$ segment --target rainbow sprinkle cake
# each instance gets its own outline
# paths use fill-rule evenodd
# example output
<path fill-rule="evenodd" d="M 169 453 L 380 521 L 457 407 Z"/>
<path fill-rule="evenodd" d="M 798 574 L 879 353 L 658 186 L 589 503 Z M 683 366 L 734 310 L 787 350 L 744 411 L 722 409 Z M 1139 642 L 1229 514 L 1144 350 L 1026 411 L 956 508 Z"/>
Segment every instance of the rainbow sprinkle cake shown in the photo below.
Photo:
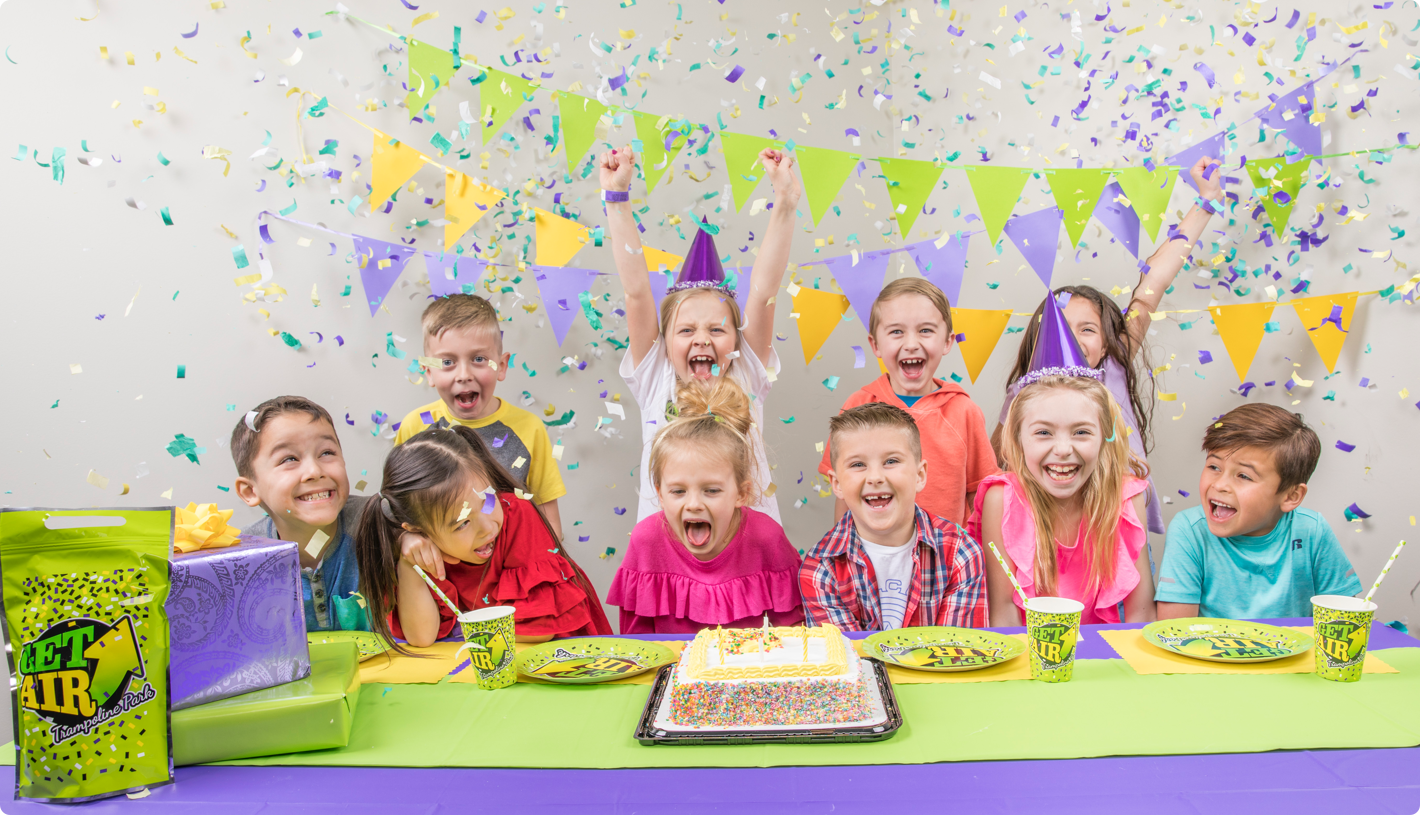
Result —
<path fill-rule="evenodd" d="M 832 624 L 814 628 L 788 627 L 753 629 L 703 629 L 683 652 L 674 674 L 670 702 L 670 719 L 681 726 L 720 728 L 771 725 L 828 724 L 861 721 L 872 715 L 866 672 L 860 671 L 860 660 L 842 633 Z"/>

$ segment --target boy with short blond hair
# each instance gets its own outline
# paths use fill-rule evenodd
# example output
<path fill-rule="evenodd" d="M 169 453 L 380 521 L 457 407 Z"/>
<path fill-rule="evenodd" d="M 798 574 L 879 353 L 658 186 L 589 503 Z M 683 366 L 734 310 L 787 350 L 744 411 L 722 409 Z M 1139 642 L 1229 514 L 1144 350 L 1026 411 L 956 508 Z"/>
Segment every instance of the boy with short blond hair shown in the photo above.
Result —
<path fill-rule="evenodd" d="M 882 402 L 870 402 L 847 409 L 830 420 L 831 464 L 829 479 L 836 497 L 849 509 L 806 557 L 798 573 L 806 617 L 814 626 L 829 623 L 848 631 L 888 629 L 913 626 L 985 627 L 987 604 L 982 548 L 957 524 L 933 515 L 915 502 L 929 475 L 917 424 L 907 410 Z"/>
<path fill-rule="evenodd" d="M 1300 508 L 1321 452 L 1319 439 L 1298 414 L 1268 404 L 1246 404 L 1211 423 L 1201 444 L 1206 456 L 1199 486 L 1200 506 L 1179 512 L 1170 523 L 1156 596 L 1158 619 L 1202 616 L 1235 619 L 1249 619 L 1311 616 L 1310 597 L 1323 594 L 1349 596 L 1359 594 L 1362 585 L 1328 524 L 1318 512 Z"/>
<path fill-rule="evenodd" d="M 475 430 L 484 440 L 497 460 L 528 487 L 534 503 L 540 506 L 560 540 L 562 532 L 557 500 L 567 493 L 552 453 L 553 447 L 544 424 L 533 414 L 495 396 L 496 385 L 505 379 L 511 355 L 503 350 L 497 310 L 486 299 L 471 294 L 456 294 L 434 300 L 422 315 L 423 351 L 422 364 L 440 399 L 411 411 L 399 425 L 395 440 L 397 446 L 440 420 L 461 424 Z"/>
<path fill-rule="evenodd" d="M 904 408 L 916 422 L 922 437 L 922 457 L 932 467 L 932 477 L 916 500 L 929 512 L 960 525 L 967 522 L 980 480 L 999 471 L 981 411 L 959 385 L 934 378 L 936 368 L 953 344 L 951 310 L 947 297 L 937 286 L 921 278 L 900 278 L 886 285 L 875 300 L 868 319 L 869 345 L 887 372 L 845 401 L 843 410 L 870 402 L 883 402 Z M 817 470 L 827 477 L 832 469 L 831 441 Z M 843 500 L 835 501 L 835 515 L 840 516 L 847 510 Z"/>
<path fill-rule="evenodd" d="M 307 630 L 371 630 L 359 597 L 359 577 L 353 534 L 367 498 L 351 495 L 342 451 L 331 415 L 319 405 L 301 396 L 280 396 L 263 402 L 238 422 L 231 435 L 230 447 L 238 475 L 234 491 L 247 506 L 260 506 L 269 516 L 242 529 L 243 534 L 295 542 L 299 550 L 303 602 Z"/>

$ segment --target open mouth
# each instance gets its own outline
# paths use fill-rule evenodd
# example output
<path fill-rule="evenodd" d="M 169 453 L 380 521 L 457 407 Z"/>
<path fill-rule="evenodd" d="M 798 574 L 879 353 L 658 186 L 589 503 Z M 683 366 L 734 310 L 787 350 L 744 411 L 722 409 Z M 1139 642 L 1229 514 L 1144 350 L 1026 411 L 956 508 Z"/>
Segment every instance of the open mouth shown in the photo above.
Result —
<path fill-rule="evenodd" d="M 325 490 L 326 491 L 316 492 L 304 495 L 298 496 L 297 500 L 301 502 L 319 502 L 327 500 L 333 497 L 333 491 Z"/>
<path fill-rule="evenodd" d="M 1211 519 L 1218 522 L 1225 522 L 1229 520 L 1237 514 L 1237 508 L 1218 501 L 1209 499 L 1209 514 Z"/>
<path fill-rule="evenodd" d="M 707 379 L 712 376 L 712 369 L 716 362 L 715 357 L 710 355 L 702 354 L 691 355 L 689 362 L 690 370 L 693 377 Z"/>
<path fill-rule="evenodd" d="M 687 520 L 683 523 L 687 542 L 693 547 L 702 548 L 709 545 L 712 530 L 710 522 L 695 520 Z"/>
<path fill-rule="evenodd" d="M 870 508 L 876 510 L 882 510 L 887 508 L 893 501 L 893 494 L 872 494 L 870 495 L 865 495 L 863 499 L 865 504 Z"/>
<path fill-rule="evenodd" d="M 904 378 L 911 380 L 919 379 L 924 375 L 926 358 L 914 357 L 899 359 L 899 367 Z"/>
<path fill-rule="evenodd" d="M 477 391 L 466 391 L 453 394 L 454 406 L 459 411 L 470 412 L 474 410 L 478 404 L 480 395 Z"/>
<path fill-rule="evenodd" d="M 1053 481 L 1059 483 L 1066 483 L 1072 480 L 1080 472 L 1081 465 L 1077 464 L 1044 464 L 1043 469 L 1048 477 Z"/>

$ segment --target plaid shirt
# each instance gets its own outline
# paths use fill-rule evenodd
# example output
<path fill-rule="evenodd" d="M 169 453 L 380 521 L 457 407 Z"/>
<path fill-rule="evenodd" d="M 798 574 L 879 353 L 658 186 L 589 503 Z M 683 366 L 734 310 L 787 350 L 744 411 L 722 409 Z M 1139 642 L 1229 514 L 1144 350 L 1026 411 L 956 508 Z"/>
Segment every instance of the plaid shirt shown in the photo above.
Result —
<path fill-rule="evenodd" d="M 917 545 L 913 554 L 913 575 L 902 626 L 950 626 L 979 628 L 987 626 L 986 582 L 981 546 L 958 525 L 916 508 Z M 882 614 L 875 573 L 857 532 L 851 513 L 847 513 L 806 557 L 799 571 L 799 581 L 807 618 L 812 625 L 830 623 L 845 631 L 882 629 Z"/>

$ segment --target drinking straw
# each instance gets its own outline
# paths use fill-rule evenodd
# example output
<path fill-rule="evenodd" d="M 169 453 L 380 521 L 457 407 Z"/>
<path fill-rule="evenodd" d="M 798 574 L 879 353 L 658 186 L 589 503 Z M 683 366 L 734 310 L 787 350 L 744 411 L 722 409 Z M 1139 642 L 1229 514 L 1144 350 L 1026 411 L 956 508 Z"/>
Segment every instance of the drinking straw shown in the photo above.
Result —
<path fill-rule="evenodd" d="M 424 572 L 420 566 L 416 564 L 412 564 L 414 569 L 436 594 L 453 612 L 456 618 L 463 614 L 454 603 L 445 595 L 428 575 Z"/>
<path fill-rule="evenodd" d="M 1380 573 L 1364 600 L 1369 603 L 1381 584 L 1386 575 L 1396 560 L 1402 549 L 1406 544 L 1406 540 L 1402 540 L 1395 549 L 1391 556 Z"/>
<path fill-rule="evenodd" d="M 989 541 L 988 546 L 1002 567 L 1011 583 L 1020 597 L 1022 602 L 1023 606 L 1028 603 L 1028 599 L 1024 592 L 1004 558 L 994 543 Z"/>

